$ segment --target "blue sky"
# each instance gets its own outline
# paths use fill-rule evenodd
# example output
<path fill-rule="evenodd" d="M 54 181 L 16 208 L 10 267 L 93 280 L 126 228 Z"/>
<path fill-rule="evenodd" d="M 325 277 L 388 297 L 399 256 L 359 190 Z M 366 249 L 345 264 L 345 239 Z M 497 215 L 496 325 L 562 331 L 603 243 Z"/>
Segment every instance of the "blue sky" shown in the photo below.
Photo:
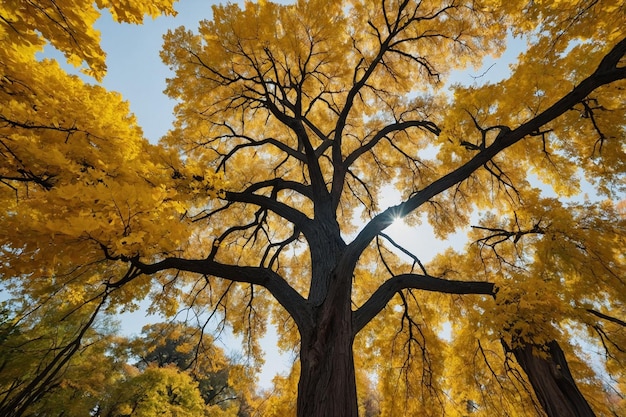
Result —
<path fill-rule="evenodd" d="M 126 100 L 130 102 L 132 112 L 136 115 L 146 137 L 154 143 L 167 132 L 173 120 L 174 101 L 162 93 L 166 86 L 166 78 L 172 75 L 159 56 L 163 41 L 162 36 L 170 29 L 182 26 L 195 30 L 200 20 L 212 18 L 211 6 L 218 2 L 205 0 L 183 0 L 174 5 L 178 13 L 175 17 L 160 17 L 153 20 L 147 17 L 143 25 L 118 24 L 106 12 L 95 26 L 101 31 L 102 39 L 101 45 L 107 54 L 108 71 L 102 85 L 110 90 L 121 92 Z"/>

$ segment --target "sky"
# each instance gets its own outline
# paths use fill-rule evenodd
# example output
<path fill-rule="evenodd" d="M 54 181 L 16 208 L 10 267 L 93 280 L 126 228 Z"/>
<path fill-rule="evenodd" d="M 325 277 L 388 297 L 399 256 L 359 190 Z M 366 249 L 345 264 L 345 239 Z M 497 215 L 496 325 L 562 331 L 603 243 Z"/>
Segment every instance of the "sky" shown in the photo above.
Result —
<path fill-rule="evenodd" d="M 108 71 L 101 85 L 110 90 L 120 92 L 130 103 L 131 110 L 136 116 L 146 138 L 155 143 L 168 131 L 174 119 L 173 112 L 175 101 L 163 94 L 170 71 L 161 61 L 159 54 L 163 42 L 162 38 L 167 30 L 182 26 L 195 31 L 200 20 L 212 18 L 211 6 L 218 2 L 206 0 L 181 0 L 175 7 L 178 13 L 175 17 L 146 18 L 143 25 L 120 24 L 113 21 L 106 11 L 96 24 L 96 28 L 101 31 L 101 46 L 106 53 Z M 385 231 L 401 245 L 412 248 L 424 262 L 451 244 L 459 250 L 465 242 L 464 233 L 458 233 L 445 242 L 437 240 L 431 228 L 427 225 L 420 227 L 418 240 L 414 231 L 408 234 L 409 228 L 400 221 Z M 482 68 L 456 73 L 451 77 L 450 82 L 474 82 L 476 77 L 488 71 L 479 80 L 497 81 L 509 74 L 508 64 L 515 60 L 520 43 L 515 43 L 500 59 L 487 59 Z M 278 372 L 287 372 L 293 361 L 292 354 L 280 355 L 276 346 L 276 335 L 269 325 L 268 334 L 263 343 L 266 351 L 265 364 L 259 380 L 260 387 L 269 389 L 273 376 Z M 145 323 L 152 321 L 158 321 L 158 317 L 145 318 L 145 313 L 141 310 L 133 314 L 122 316 L 122 330 L 128 334 L 138 334 Z M 226 352 L 237 351 L 237 341 L 226 335 L 221 340 Z M 399 202 L 398 197 L 389 192 L 384 208 Z M 48 47 L 43 55 L 56 58 L 62 63 L 64 59 Z M 77 73 L 75 69 L 66 65 L 68 72 Z M 96 83 L 93 79 L 83 76 L 87 82 Z"/>
<path fill-rule="evenodd" d="M 143 128 L 145 137 L 156 143 L 169 129 L 174 119 L 173 112 L 175 101 L 166 96 L 163 91 L 166 87 L 166 78 L 173 75 L 159 57 L 163 41 L 162 37 L 168 30 L 183 26 L 192 30 L 196 29 L 200 20 L 212 18 L 211 6 L 219 2 L 208 0 L 183 0 L 176 3 L 175 8 L 178 13 L 175 17 L 163 16 L 153 20 L 147 17 L 142 25 L 120 24 L 113 21 L 107 13 L 96 23 L 96 28 L 100 30 L 102 38 L 101 45 L 107 56 L 108 73 L 101 84 L 108 89 L 121 92 L 124 98 L 130 102 L 131 110 L 138 118 L 139 125 Z"/>

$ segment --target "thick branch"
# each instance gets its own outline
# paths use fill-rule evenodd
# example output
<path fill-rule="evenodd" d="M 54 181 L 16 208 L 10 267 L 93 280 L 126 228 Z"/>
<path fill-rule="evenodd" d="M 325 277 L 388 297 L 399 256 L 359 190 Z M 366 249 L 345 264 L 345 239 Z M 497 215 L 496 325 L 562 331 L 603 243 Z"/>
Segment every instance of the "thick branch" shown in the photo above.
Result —
<path fill-rule="evenodd" d="M 237 282 L 259 285 L 267 289 L 286 310 L 297 324 L 301 332 L 310 330 L 313 325 L 312 313 L 306 300 L 278 274 L 270 269 L 259 267 L 229 265 L 210 260 L 192 260 L 177 258 L 167 258 L 153 264 L 146 264 L 137 260 L 132 260 L 134 266 L 144 274 L 152 274 L 169 269 L 184 271 L 213 276 Z"/>
<path fill-rule="evenodd" d="M 299 182 L 287 180 L 280 178 L 275 178 L 264 181 L 257 182 L 246 188 L 245 192 L 252 193 L 264 188 L 268 187 L 272 187 L 274 191 L 285 190 L 291 190 L 296 192 L 310 199 L 312 198 L 311 187 L 305 184 Z"/>
<path fill-rule="evenodd" d="M 36 184 L 40 186 L 46 190 L 50 190 L 54 185 L 54 176 L 48 174 L 36 175 L 29 171 L 21 170 L 17 170 L 24 175 L 20 177 L 16 176 L 4 176 L 0 175 L 0 181 L 5 182 L 16 182 L 27 183 L 31 182 Z"/>
<path fill-rule="evenodd" d="M 433 35 L 423 32 L 415 36 L 400 37 L 403 32 L 410 32 L 410 28 L 421 21 L 436 19 L 457 5 L 447 5 L 438 10 L 430 11 L 423 15 L 419 15 L 421 2 L 417 3 L 412 11 L 408 7 L 414 5 L 406 0 L 391 9 L 395 14 L 390 17 L 383 1 L 383 8 L 386 26 L 386 37 L 371 21 L 367 22 L 375 32 L 379 43 L 379 48 L 376 54 L 365 67 L 360 77 L 356 77 L 360 66 L 355 69 L 353 84 L 346 97 L 345 105 L 339 115 L 334 134 L 334 139 L 332 145 L 332 160 L 334 168 L 332 185 L 333 207 L 337 208 L 344 185 L 345 169 L 351 163 L 342 163 L 342 138 L 348 117 L 354 105 L 356 99 L 364 88 L 368 86 L 368 81 L 380 66 L 389 70 L 384 57 L 389 54 L 398 54 L 416 63 L 427 71 L 430 76 L 438 78 L 438 74 L 426 59 L 416 56 L 411 56 L 397 47 L 404 43 L 413 43 L 417 40 L 432 37 L 449 37 L 442 35 Z M 432 131 L 433 124 L 427 128 Z"/>
<path fill-rule="evenodd" d="M 458 168 L 437 180 L 401 204 L 389 208 L 372 219 L 349 246 L 345 254 L 345 261 L 355 263 L 362 252 L 377 235 L 399 217 L 403 217 L 410 213 L 435 196 L 460 183 L 468 178 L 477 170 L 502 151 L 537 131 L 543 126 L 559 117 L 599 87 L 626 78 L 626 67 L 618 67 L 619 61 L 626 53 L 626 37 L 616 45 L 603 59 L 595 72 L 585 79 L 570 92 L 537 116 L 513 130 L 504 132 L 489 146 L 479 152 L 470 160 Z"/>
<path fill-rule="evenodd" d="M 275 118 L 293 131 L 298 138 L 299 144 L 304 150 L 306 158 L 306 164 L 308 168 L 312 186 L 313 192 L 319 199 L 324 200 L 327 193 L 323 174 L 314 149 L 309 138 L 303 122 L 304 118 L 301 112 L 300 106 L 294 106 L 291 110 L 295 112 L 293 117 L 285 113 L 272 99 L 274 96 L 268 83 L 263 81 L 262 86 L 265 98 L 263 104 Z M 260 80 L 264 79 L 263 75 L 257 67 L 255 61 L 250 59 L 251 65 L 257 69 Z M 276 63 L 272 61 L 274 67 Z"/>
<path fill-rule="evenodd" d="M 361 307 L 353 313 L 353 326 L 355 335 L 385 307 L 390 300 L 399 290 L 409 288 L 451 294 L 465 294 L 488 295 L 493 296 L 495 291 L 494 283 L 478 281 L 462 281 L 448 280 L 425 275 L 415 274 L 404 274 L 395 276 L 383 283 Z"/>
<path fill-rule="evenodd" d="M 587 309 L 588 312 L 600 318 L 614 323 L 626 328 L 626 321 L 620 319 L 615 317 L 611 316 L 605 314 L 592 309 Z"/>
<path fill-rule="evenodd" d="M 231 202 L 251 203 L 272 211 L 292 223 L 306 234 L 310 227 L 310 219 L 305 215 L 299 211 L 285 204 L 280 202 L 273 198 L 248 192 L 226 192 L 225 199 Z"/>
<path fill-rule="evenodd" d="M 224 158 L 220 163 L 218 169 L 224 166 L 229 159 L 237 152 L 242 149 L 253 147 L 261 147 L 268 144 L 274 146 L 283 152 L 289 155 L 302 162 L 306 162 L 304 155 L 288 146 L 284 143 L 274 138 L 266 138 L 261 140 L 255 141 L 241 135 L 233 135 L 233 137 L 245 138 L 249 142 L 241 144 L 235 146 Z"/>

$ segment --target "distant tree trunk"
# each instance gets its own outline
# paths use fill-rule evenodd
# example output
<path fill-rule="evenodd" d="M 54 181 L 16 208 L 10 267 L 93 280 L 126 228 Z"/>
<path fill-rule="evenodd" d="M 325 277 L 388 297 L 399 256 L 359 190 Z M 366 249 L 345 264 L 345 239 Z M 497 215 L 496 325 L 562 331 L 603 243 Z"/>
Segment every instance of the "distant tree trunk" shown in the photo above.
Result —
<path fill-rule="evenodd" d="M 533 345 L 526 345 L 512 349 L 514 356 L 526 374 L 533 387 L 535 394 L 548 417 L 595 417 L 594 413 L 578 388 L 571 374 L 564 354 L 557 341 L 553 341 L 546 344 L 548 356 L 543 358 L 533 354 Z"/>

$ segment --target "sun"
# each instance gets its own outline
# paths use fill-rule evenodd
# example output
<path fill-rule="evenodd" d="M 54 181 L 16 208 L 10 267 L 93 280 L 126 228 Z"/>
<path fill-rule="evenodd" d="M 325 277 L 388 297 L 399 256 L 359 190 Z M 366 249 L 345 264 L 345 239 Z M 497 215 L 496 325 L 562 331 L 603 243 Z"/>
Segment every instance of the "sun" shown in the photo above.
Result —
<path fill-rule="evenodd" d="M 392 221 L 391 227 L 400 227 L 406 224 L 405 223 L 403 219 L 404 218 L 397 216 L 399 217 L 394 217 Z"/>

